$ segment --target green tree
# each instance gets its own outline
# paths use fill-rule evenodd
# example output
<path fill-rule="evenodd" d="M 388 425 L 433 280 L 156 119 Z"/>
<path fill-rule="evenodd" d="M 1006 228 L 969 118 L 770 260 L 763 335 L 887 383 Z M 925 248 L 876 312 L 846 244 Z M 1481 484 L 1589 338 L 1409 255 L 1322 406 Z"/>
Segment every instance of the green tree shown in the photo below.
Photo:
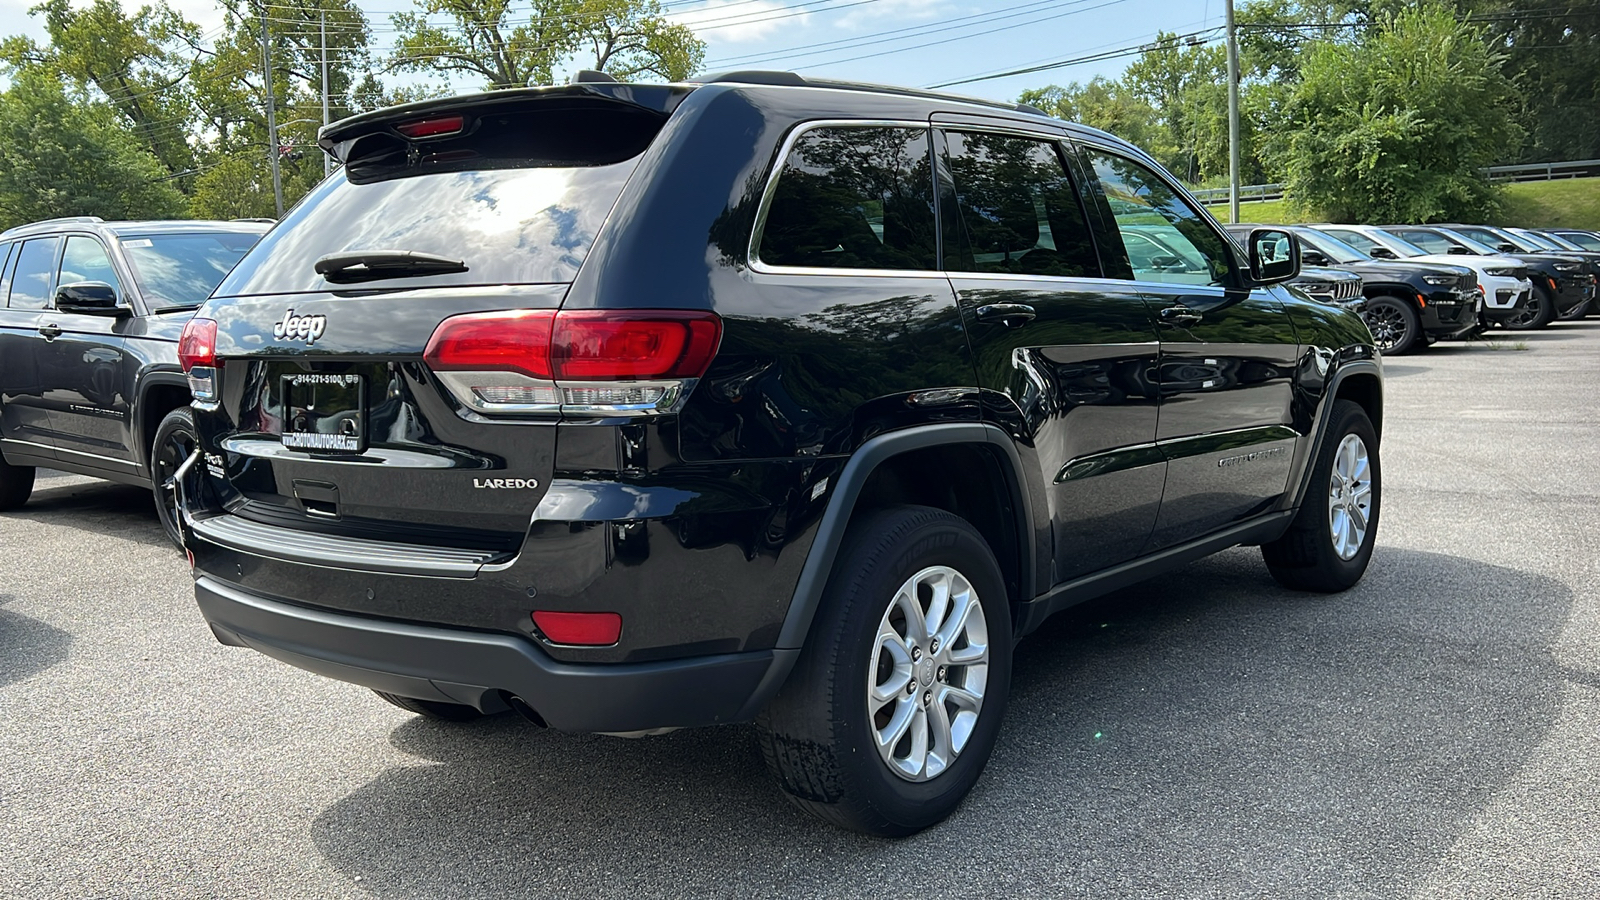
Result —
<path fill-rule="evenodd" d="M 0 229 L 46 218 L 74 215 L 97 215 L 110 219 L 176 218 L 184 213 L 184 197 L 172 184 L 167 170 L 118 119 L 110 105 L 70 96 L 61 81 L 36 68 L 17 73 L 9 89 L 0 96 L 0 146 L 14 149 L 0 155 Z"/>
<path fill-rule="evenodd" d="M 195 115 L 187 80 L 195 46 L 200 42 L 200 29 L 160 0 L 127 16 L 117 0 L 95 0 L 87 6 L 74 6 L 67 0 L 46 0 L 29 11 L 42 19 L 50 41 L 43 48 L 24 36 L 8 39 L 0 53 L 4 66 L 13 73 L 34 69 L 65 79 L 81 90 L 94 90 L 109 103 L 141 143 L 161 161 L 170 174 L 183 172 L 195 164 L 189 133 Z"/>
<path fill-rule="evenodd" d="M 1154 108 L 1145 100 L 1139 97 L 1122 82 L 1096 76 L 1084 85 L 1074 82 L 1064 87 L 1054 86 L 1024 91 L 1018 100 L 1064 120 L 1076 122 L 1107 132 L 1130 142 L 1159 158 L 1169 157 L 1177 150 L 1158 123 L 1158 116 Z"/>
<path fill-rule="evenodd" d="M 398 33 L 392 68 L 407 71 L 479 76 L 490 90 L 553 82 L 557 68 L 570 61 L 576 67 L 603 70 L 621 79 L 657 78 L 674 82 L 691 76 L 704 59 L 704 45 L 686 27 L 665 21 L 659 0 L 533 0 L 528 6 L 514 5 L 511 0 L 417 0 L 417 10 L 391 16 Z"/>
<path fill-rule="evenodd" d="M 1495 190 L 1479 171 L 1515 150 L 1522 133 L 1513 121 L 1512 87 L 1500 70 L 1501 55 L 1491 51 L 1476 28 L 1458 21 L 1448 8 L 1432 2 L 1381 16 L 1359 44 L 1324 42 L 1313 45 L 1303 61 L 1302 76 L 1289 104 L 1290 128 L 1287 157 L 1290 197 L 1302 207 L 1336 221 L 1422 222 L 1446 219 L 1475 219 L 1491 214 L 1498 204 Z"/>

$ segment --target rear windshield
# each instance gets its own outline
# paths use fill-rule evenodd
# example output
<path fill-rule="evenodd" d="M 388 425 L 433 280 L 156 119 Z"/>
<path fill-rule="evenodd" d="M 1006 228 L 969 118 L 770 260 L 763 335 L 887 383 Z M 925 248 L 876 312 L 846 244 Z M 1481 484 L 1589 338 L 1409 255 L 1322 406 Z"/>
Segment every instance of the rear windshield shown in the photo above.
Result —
<path fill-rule="evenodd" d="M 636 163 L 637 158 L 620 163 L 570 168 L 541 167 L 441 172 L 354 185 L 337 174 L 314 190 L 248 254 L 218 288 L 217 296 L 380 288 L 557 283 L 572 281 Z M 413 251 L 462 261 L 466 271 L 366 280 L 357 285 L 331 284 L 313 270 L 316 261 L 331 254 L 374 250 Z"/>
<path fill-rule="evenodd" d="M 141 293 L 152 308 L 197 306 L 204 301 L 239 260 L 261 238 L 261 232 L 218 232 L 140 235 L 123 236 L 120 240 L 124 255 L 131 267 Z"/>

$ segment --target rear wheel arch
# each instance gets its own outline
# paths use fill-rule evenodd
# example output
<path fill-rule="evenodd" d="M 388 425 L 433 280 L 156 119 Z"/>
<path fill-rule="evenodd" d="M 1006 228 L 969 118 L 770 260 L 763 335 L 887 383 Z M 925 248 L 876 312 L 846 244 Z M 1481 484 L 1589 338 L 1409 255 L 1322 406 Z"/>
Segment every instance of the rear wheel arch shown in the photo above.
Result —
<path fill-rule="evenodd" d="M 137 407 L 138 413 L 134 436 L 138 458 L 144 470 L 148 473 L 152 460 L 151 453 L 152 445 L 161 422 L 174 409 L 189 405 L 192 399 L 187 381 L 183 375 L 163 373 L 150 376 L 142 383 Z"/>
<path fill-rule="evenodd" d="M 778 648 L 799 648 L 805 641 L 847 528 L 859 517 L 886 506 L 910 504 L 931 506 L 968 519 L 989 544 L 1001 566 L 1013 607 L 1033 597 L 1032 506 L 1027 496 L 1020 458 L 1006 435 L 996 427 L 973 422 L 929 425 L 881 435 L 862 444 L 840 473 L 799 580 L 777 642 Z"/>

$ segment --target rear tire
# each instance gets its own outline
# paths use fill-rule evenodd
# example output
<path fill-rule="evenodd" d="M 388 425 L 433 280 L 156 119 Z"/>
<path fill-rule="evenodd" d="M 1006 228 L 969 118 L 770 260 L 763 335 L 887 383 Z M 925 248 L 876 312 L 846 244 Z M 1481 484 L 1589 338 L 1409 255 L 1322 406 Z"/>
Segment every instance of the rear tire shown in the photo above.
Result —
<path fill-rule="evenodd" d="M 1544 328 L 1554 319 L 1555 313 L 1554 298 L 1546 288 L 1536 285 L 1531 290 L 1527 306 L 1515 312 L 1504 323 L 1506 328 L 1520 330 L 1535 330 Z"/>
<path fill-rule="evenodd" d="M 12 465 L 0 457 L 0 510 L 8 510 L 18 508 L 24 505 L 30 496 L 35 482 L 36 470 L 33 466 Z"/>
<path fill-rule="evenodd" d="M 483 717 L 483 714 L 473 707 L 467 705 L 405 697 L 374 690 L 376 695 L 395 706 L 429 719 L 458 723 L 470 722 Z"/>
<path fill-rule="evenodd" d="M 1363 315 L 1373 336 L 1377 348 L 1386 355 L 1401 355 L 1426 342 L 1422 338 L 1421 318 L 1411 304 L 1391 296 L 1381 296 L 1369 301 Z"/>
<path fill-rule="evenodd" d="M 965 520 L 935 508 L 899 506 L 863 515 L 847 532 L 807 642 L 792 674 L 758 721 L 764 760 L 782 788 L 799 807 L 837 826 L 879 836 L 906 836 L 942 821 L 957 807 L 979 777 L 995 743 L 1009 688 L 1012 643 L 1010 606 L 995 555 L 980 534 Z"/>
<path fill-rule="evenodd" d="M 1350 400 L 1337 400 L 1326 436 L 1319 451 L 1302 504 L 1287 532 L 1275 541 L 1262 545 L 1262 554 L 1269 571 L 1280 584 L 1291 589 L 1324 592 L 1344 591 L 1359 582 L 1371 559 L 1381 511 L 1381 469 L 1377 435 L 1364 409 Z"/>
<path fill-rule="evenodd" d="M 156 510 L 166 536 L 178 548 L 183 549 L 183 541 L 177 518 L 179 514 L 175 496 L 168 486 L 176 471 L 198 446 L 198 436 L 191 408 L 179 407 L 169 412 L 160 422 L 150 449 L 150 476 L 154 486 Z"/>

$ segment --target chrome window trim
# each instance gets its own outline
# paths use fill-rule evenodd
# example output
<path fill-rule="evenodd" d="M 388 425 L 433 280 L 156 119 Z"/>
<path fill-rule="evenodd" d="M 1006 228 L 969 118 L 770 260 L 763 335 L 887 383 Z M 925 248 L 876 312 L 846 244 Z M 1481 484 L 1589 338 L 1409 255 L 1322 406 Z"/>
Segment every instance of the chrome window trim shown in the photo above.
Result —
<path fill-rule="evenodd" d="M 747 249 L 747 260 L 751 270 L 761 274 L 816 275 L 823 274 L 865 276 L 871 277 L 944 276 L 938 269 L 916 269 L 898 270 L 781 266 L 762 263 L 758 251 L 778 182 L 793 147 L 807 132 L 824 127 L 889 128 L 907 128 L 929 133 L 933 126 L 927 121 L 884 119 L 822 119 L 799 123 L 785 138 L 780 148 L 765 185 Z"/>

